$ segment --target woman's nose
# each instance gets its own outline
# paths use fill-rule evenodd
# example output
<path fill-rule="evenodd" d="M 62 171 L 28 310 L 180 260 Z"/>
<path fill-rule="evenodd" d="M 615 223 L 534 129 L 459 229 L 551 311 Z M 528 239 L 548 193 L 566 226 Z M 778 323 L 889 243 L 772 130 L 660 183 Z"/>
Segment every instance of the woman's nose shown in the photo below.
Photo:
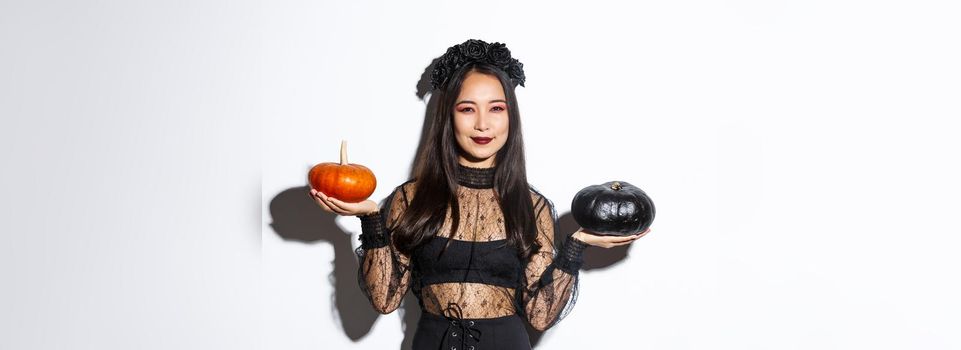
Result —
<path fill-rule="evenodd" d="M 475 128 L 476 130 L 485 131 L 489 128 L 489 124 L 487 120 L 487 116 L 483 113 L 481 113 L 475 121 Z"/>

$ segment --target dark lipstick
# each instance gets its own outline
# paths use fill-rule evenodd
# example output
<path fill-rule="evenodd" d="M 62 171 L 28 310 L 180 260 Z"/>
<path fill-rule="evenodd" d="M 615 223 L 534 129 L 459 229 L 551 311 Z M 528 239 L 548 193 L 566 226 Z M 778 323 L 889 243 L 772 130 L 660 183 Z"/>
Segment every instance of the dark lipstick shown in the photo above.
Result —
<path fill-rule="evenodd" d="M 472 140 L 476 143 L 483 145 L 489 143 L 492 139 L 493 138 L 483 137 L 471 137 Z"/>

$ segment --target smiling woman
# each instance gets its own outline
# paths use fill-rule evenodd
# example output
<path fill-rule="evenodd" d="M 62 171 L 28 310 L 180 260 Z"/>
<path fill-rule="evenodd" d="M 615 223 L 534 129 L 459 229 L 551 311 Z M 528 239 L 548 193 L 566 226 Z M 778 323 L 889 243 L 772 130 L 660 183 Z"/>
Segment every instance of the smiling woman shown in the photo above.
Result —
<path fill-rule="evenodd" d="M 551 201 L 528 185 L 519 110 L 514 89 L 525 81 L 522 66 L 502 44 L 472 40 L 450 47 L 431 72 L 434 107 L 428 114 L 430 127 L 412 179 L 396 187 L 380 209 L 375 202 L 347 203 L 311 189 L 321 208 L 338 214 L 359 216 L 362 224 L 361 245 L 356 251 L 361 263 L 357 274 L 360 287 L 378 312 L 387 314 L 398 308 L 408 289 L 415 294 L 423 311 L 413 342 L 413 349 L 531 349 L 525 321 L 538 330 L 547 330 L 569 313 L 576 299 L 583 250 L 589 245 L 612 247 L 631 243 L 647 232 L 625 237 L 600 237 L 581 231 L 565 234 L 563 246 L 554 247 L 557 215 Z"/>
<path fill-rule="evenodd" d="M 502 148 L 506 141 L 509 128 L 509 121 L 507 105 L 504 95 L 504 90 L 499 80 L 494 76 L 473 71 L 469 71 L 463 82 L 454 111 L 454 117 L 455 135 L 458 145 L 462 151 L 458 156 L 459 163 L 463 165 L 481 168 L 490 168 L 494 164 L 496 151 Z"/>

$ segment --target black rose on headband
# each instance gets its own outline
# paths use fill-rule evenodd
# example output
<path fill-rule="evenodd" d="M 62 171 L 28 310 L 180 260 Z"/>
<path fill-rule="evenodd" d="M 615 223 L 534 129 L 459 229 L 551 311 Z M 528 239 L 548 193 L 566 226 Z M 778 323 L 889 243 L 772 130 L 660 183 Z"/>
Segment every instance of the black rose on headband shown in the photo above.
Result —
<path fill-rule="evenodd" d="M 523 63 L 522 63 L 516 59 L 512 59 L 507 72 L 512 78 L 517 80 L 521 86 L 524 86 L 524 82 L 526 78 L 523 69 Z"/>
<path fill-rule="evenodd" d="M 460 44 L 449 47 L 443 56 L 436 61 L 431 74 L 431 89 L 435 90 L 440 88 L 449 80 L 451 75 L 461 67 L 466 64 L 474 62 L 483 62 L 494 66 L 504 71 L 515 85 L 524 86 L 525 78 L 523 70 L 523 64 L 516 59 L 511 57 L 511 53 L 504 43 L 487 43 L 481 40 L 471 39 Z"/>
<path fill-rule="evenodd" d="M 460 45 L 460 51 L 461 55 L 469 59 L 474 60 L 479 60 L 485 57 L 489 44 L 483 41 L 474 39 L 471 39 Z"/>
<path fill-rule="evenodd" d="M 442 62 L 438 62 L 433 69 L 432 74 L 431 72 L 432 89 L 435 89 L 440 86 L 444 83 L 452 72 L 452 70 L 448 67 L 452 67 L 450 65 L 442 64 Z"/>
<path fill-rule="evenodd" d="M 466 58 L 460 54 L 459 46 L 451 46 L 447 51 L 441 58 L 439 63 L 448 67 L 457 67 L 461 65 L 466 62 Z M 452 70 L 448 69 L 448 73 L 452 72 Z"/>
<path fill-rule="evenodd" d="M 507 49 L 505 44 L 499 43 L 493 43 L 488 47 L 487 56 L 487 60 L 496 66 L 505 66 L 511 63 L 511 58 L 509 49 Z"/>

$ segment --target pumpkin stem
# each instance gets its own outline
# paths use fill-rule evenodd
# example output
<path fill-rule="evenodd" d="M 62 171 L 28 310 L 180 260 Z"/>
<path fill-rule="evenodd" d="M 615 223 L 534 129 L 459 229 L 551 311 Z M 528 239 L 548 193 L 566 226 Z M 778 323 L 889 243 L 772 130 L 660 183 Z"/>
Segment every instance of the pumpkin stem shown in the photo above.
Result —
<path fill-rule="evenodd" d="M 616 191 L 621 189 L 622 187 L 622 185 L 617 181 L 615 181 L 611 186 L 612 189 Z"/>
<path fill-rule="evenodd" d="M 347 159 L 346 144 L 346 140 L 342 140 L 340 152 L 340 164 L 343 165 L 347 165 Z"/>

